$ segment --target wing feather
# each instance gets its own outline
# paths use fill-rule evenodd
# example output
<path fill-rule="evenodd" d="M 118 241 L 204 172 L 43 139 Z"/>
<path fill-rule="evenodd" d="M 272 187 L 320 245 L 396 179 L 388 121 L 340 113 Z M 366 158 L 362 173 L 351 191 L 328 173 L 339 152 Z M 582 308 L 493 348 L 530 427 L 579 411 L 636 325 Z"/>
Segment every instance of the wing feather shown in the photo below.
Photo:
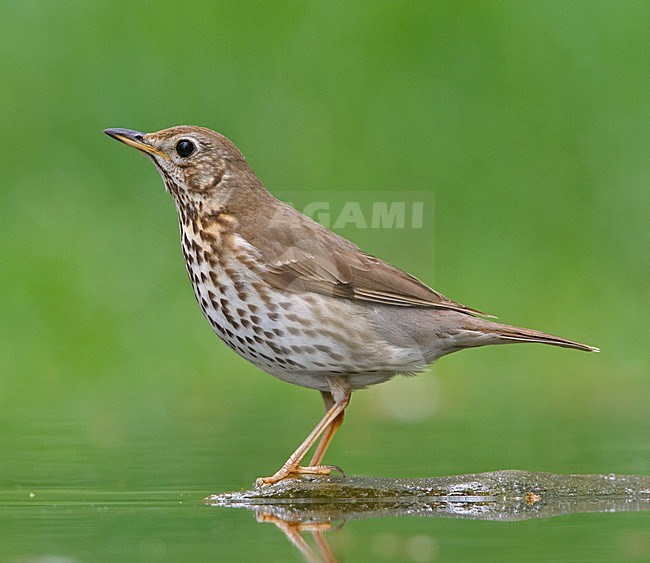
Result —
<path fill-rule="evenodd" d="M 298 293 L 313 292 L 330 296 L 405 307 L 423 307 L 451 309 L 470 314 L 489 315 L 451 300 L 432 289 L 415 277 L 379 259 L 360 250 L 357 246 L 287 206 L 283 204 L 275 216 L 266 225 L 256 224 L 254 229 L 243 224 L 240 232 L 261 254 L 261 276 L 270 285 L 275 288 Z"/>

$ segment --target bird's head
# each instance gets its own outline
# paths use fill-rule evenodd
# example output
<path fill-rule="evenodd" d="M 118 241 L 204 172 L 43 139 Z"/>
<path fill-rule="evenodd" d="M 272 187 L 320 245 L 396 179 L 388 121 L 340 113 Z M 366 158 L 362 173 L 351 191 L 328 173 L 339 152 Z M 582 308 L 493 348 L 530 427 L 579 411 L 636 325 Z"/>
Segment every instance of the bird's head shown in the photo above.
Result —
<path fill-rule="evenodd" d="M 151 159 L 161 175 L 167 189 L 174 197 L 178 205 L 190 205 L 200 209 L 221 207 L 227 204 L 234 190 L 233 177 L 246 178 L 250 170 L 240 152 L 232 142 L 222 135 L 206 128 L 191 126 L 178 126 L 151 133 L 146 133 L 125 129 L 105 129 L 106 134 L 142 152 Z"/>

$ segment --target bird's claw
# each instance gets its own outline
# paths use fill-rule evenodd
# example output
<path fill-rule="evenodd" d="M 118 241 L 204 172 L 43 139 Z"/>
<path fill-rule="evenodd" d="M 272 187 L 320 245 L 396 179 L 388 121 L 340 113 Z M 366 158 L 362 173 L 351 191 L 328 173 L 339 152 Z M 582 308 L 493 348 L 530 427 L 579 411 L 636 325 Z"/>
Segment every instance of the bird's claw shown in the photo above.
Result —
<path fill-rule="evenodd" d="M 328 475 L 333 471 L 339 472 L 344 475 L 343 471 L 340 467 L 332 465 L 304 466 L 295 465 L 297 466 L 283 467 L 272 476 L 258 478 L 255 483 L 256 487 L 263 487 L 277 483 L 285 479 L 297 477 L 304 475 Z"/>

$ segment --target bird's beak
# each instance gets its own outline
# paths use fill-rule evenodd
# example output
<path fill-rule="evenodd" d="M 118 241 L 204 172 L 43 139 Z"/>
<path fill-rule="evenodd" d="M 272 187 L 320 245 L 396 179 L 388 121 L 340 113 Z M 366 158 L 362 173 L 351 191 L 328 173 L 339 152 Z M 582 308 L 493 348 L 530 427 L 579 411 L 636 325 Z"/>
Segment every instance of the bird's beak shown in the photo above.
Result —
<path fill-rule="evenodd" d="M 145 133 L 126 129 L 115 128 L 104 130 L 104 133 L 115 139 L 146 153 L 163 157 L 164 159 L 170 160 L 168 155 L 148 144 L 144 139 Z"/>

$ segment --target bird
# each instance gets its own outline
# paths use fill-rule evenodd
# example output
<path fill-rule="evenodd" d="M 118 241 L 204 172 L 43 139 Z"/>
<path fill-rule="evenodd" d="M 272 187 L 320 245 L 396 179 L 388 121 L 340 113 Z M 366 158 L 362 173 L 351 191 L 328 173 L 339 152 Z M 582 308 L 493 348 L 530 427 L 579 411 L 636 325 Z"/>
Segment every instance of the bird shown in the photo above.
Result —
<path fill-rule="evenodd" d="M 421 373 L 438 358 L 463 349 L 488 345 L 533 342 L 592 352 L 597 348 L 543 332 L 497 323 L 492 316 L 447 298 L 412 275 L 372 255 L 278 199 L 265 188 L 234 143 L 221 134 L 200 126 L 176 126 L 151 133 L 118 128 L 104 130 L 107 135 L 142 152 L 152 161 L 174 201 L 178 217 L 182 252 L 197 302 L 213 330 L 227 346 L 260 369 L 285 382 L 320 391 L 326 414 L 274 475 L 257 479 L 256 486 L 263 487 L 288 479 L 312 475 L 328 475 L 340 467 L 322 464 L 325 453 L 342 422 L 353 391 L 391 380 L 395 375 Z M 303 466 L 303 460 L 314 447 L 311 461 Z"/>

